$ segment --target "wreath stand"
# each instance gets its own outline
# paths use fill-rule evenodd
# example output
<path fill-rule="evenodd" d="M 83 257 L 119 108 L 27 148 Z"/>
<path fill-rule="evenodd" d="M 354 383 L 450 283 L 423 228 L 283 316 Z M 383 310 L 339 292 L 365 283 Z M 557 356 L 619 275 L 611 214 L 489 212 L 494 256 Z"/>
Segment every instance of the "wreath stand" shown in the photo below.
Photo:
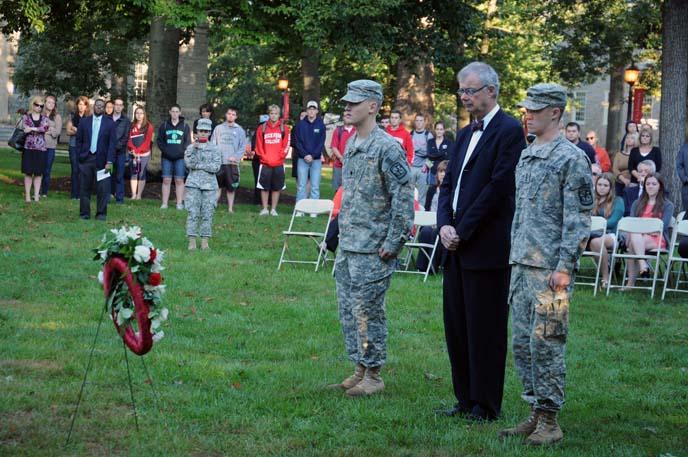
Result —
<path fill-rule="evenodd" d="M 153 344 L 152 335 L 150 331 L 150 321 L 148 317 L 149 307 L 144 298 L 141 285 L 135 281 L 126 261 L 120 257 L 113 257 L 105 263 L 103 271 L 104 275 L 103 284 L 106 299 L 106 303 L 101 312 L 96 332 L 90 351 L 86 367 L 66 440 L 65 447 L 69 444 L 86 383 L 88 374 L 92 366 L 93 356 L 108 303 L 114 296 L 117 290 L 111 290 L 117 274 L 126 283 L 135 305 L 135 313 L 140 332 L 135 333 L 130 325 L 125 328 L 121 327 L 117 324 L 117 314 L 113 308 L 112 312 L 113 322 L 122 340 L 129 389 L 136 430 L 139 431 L 138 419 L 132 381 L 130 366 L 128 358 L 128 348 L 139 356 L 147 378 L 152 390 L 157 409 L 168 427 L 160 405 L 159 395 L 144 359 L 144 355 L 149 352 Z M 117 288 L 123 283 L 119 282 Z"/>

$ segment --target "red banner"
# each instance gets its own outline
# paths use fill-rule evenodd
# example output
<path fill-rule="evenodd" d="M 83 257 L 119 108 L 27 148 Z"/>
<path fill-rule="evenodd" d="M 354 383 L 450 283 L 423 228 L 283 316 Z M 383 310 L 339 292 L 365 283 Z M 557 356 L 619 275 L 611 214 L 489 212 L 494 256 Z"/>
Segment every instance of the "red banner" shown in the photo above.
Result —
<path fill-rule="evenodd" d="M 639 123 L 643 115 L 642 111 L 643 107 L 645 93 L 645 89 L 639 88 L 633 89 L 633 100 L 632 115 L 632 119 L 635 123 Z"/>

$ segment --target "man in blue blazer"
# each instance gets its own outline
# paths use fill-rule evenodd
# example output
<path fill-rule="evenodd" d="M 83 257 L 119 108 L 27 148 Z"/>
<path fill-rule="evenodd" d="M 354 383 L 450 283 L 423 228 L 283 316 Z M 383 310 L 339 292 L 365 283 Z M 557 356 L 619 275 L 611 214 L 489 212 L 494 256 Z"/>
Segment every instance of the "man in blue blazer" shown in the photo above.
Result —
<path fill-rule="evenodd" d="M 453 408 L 437 412 L 449 416 L 463 415 L 475 421 L 494 420 L 500 415 L 507 344 L 510 232 L 515 205 L 515 167 L 526 144 L 523 130 L 519 122 L 502 111 L 497 102 L 499 87 L 498 75 L 492 67 L 482 62 L 473 62 L 458 72 L 459 92 L 462 103 L 476 121 L 458 132 L 456 142 L 450 154 L 450 162 L 439 194 L 437 219 L 441 240 L 448 253 L 445 263 L 443 298 L 445 335 L 451 365 L 454 393 L 458 402 Z"/>
<path fill-rule="evenodd" d="M 96 219 L 105 221 L 107 213 L 107 206 L 111 191 L 111 177 L 97 181 L 97 171 L 102 170 L 111 171 L 117 141 L 115 123 L 110 117 L 104 115 L 105 102 L 99 98 L 94 104 L 93 115 L 86 117 L 80 122 L 77 132 L 77 149 L 79 156 L 79 167 L 81 188 L 80 193 L 80 218 L 85 219 L 90 219 L 90 200 L 92 191 L 95 185 L 97 197 Z"/>

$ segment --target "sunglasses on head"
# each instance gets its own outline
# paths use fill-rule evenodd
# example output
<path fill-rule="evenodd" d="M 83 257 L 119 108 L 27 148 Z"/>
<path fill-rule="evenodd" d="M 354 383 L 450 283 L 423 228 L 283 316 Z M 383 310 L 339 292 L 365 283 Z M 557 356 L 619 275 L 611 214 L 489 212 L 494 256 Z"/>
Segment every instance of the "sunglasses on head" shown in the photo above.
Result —
<path fill-rule="evenodd" d="M 37 107 L 43 108 L 44 106 L 44 104 L 39 104 L 34 102 L 33 105 Z"/>

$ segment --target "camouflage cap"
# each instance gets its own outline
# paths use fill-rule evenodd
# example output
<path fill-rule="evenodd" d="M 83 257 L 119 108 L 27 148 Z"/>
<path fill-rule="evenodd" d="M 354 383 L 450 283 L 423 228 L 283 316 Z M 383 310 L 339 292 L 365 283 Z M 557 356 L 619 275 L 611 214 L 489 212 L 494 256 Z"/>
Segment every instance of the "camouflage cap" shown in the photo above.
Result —
<path fill-rule="evenodd" d="M 528 88 L 526 99 L 517 104 L 518 107 L 522 107 L 531 110 L 540 110 L 549 106 L 562 107 L 566 107 L 566 90 L 560 85 L 552 83 L 540 83 Z"/>
<path fill-rule="evenodd" d="M 357 80 L 347 84 L 347 93 L 340 100 L 345 102 L 358 103 L 370 99 L 375 99 L 381 101 L 383 100 L 383 94 L 381 85 L 375 81 L 369 80 Z"/>
<path fill-rule="evenodd" d="M 200 131 L 212 131 L 212 121 L 206 118 L 202 118 L 198 120 L 197 125 L 197 130 Z"/>

